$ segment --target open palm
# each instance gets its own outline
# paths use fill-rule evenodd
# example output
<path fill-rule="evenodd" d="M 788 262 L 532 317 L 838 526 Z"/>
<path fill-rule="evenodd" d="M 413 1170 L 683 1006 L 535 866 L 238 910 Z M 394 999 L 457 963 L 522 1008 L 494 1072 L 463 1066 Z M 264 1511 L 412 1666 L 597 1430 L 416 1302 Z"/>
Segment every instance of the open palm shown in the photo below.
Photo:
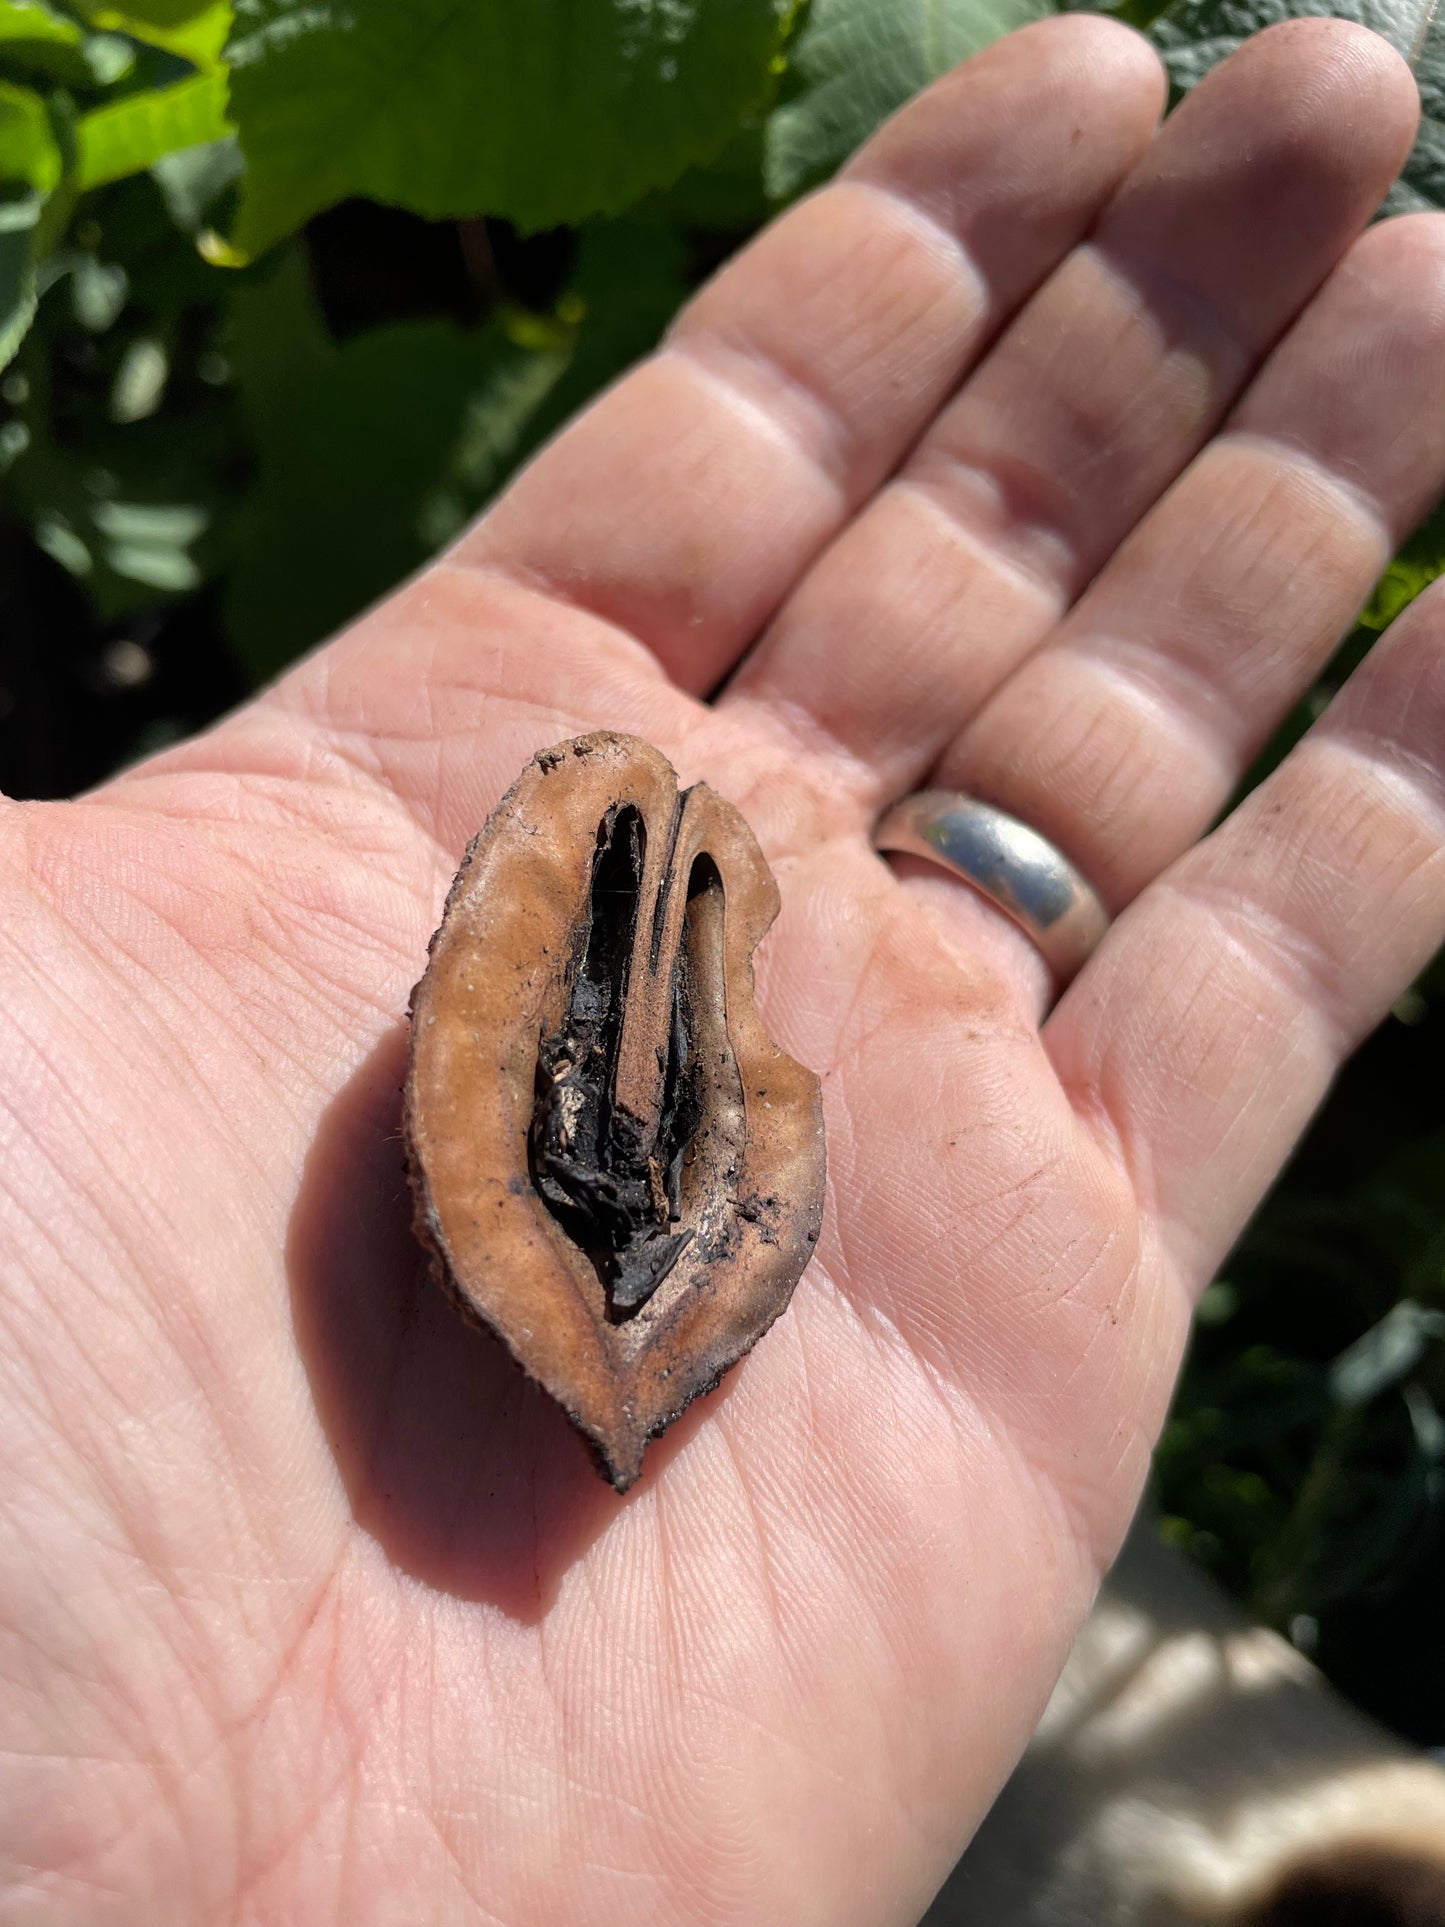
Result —
<path fill-rule="evenodd" d="M 0 1917 L 17 1923 L 868 1924 L 913 1921 L 1007 1773 L 1131 1513 L 1182 1348 L 1189 1306 L 1351 1046 L 1426 959 L 1445 924 L 1445 600 L 1424 598 L 1267 785 L 1201 843 L 1254 748 L 1318 668 L 1445 467 L 1445 225 L 1419 216 L 1360 233 L 1411 141 L 1414 87 L 1382 41 L 1328 21 L 1299 22 L 1252 41 L 1157 131 L 1164 86 L 1152 53 L 1124 28 L 1076 15 L 1003 41 L 909 107 L 832 186 L 781 219 L 692 304 L 663 351 L 571 428 L 454 552 L 220 728 L 68 806 L 0 806 L 4 944 L 0 1498 Z M 759 954 L 760 1009 L 778 1042 L 823 1074 L 831 1182 L 822 1240 L 786 1319 L 658 1445 L 625 1501 L 601 1485 L 562 1415 L 431 1284 L 411 1235 L 397 1133 L 406 1000 L 463 844 L 537 748 L 594 726 L 640 733 L 743 808 L 776 868 L 785 908 Z M 1039 1032 L 1049 989 L 1029 943 L 957 882 L 869 851 L 879 808 L 929 778 L 997 800 L 1067 849 L 1111 900 L 1116 927 Z"/>

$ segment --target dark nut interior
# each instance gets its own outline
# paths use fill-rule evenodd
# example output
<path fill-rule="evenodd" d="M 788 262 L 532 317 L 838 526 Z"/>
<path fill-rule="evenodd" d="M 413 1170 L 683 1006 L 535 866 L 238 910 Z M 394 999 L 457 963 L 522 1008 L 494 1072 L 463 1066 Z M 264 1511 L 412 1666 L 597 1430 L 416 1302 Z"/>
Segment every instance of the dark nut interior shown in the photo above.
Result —
<path fill-rule="evenodd" d="M 419 1232 L 461 1308 L 491 1326 L 579 1426 L 619 1491 L 636 1479 L 645 1445 L 745 1352 L 785 1307 L 818 1234 L 825 1167 L 818 1079 L 768 1040 L 753 1005 L 751 953 L 777 912 L 777 885 L 739 813 L 703 784 L 681 793 L 667 760 L 641 740 L 599 733 L 542 753 L 521 776 L 467 852 L 415 997 L 405 1125 Z"/>

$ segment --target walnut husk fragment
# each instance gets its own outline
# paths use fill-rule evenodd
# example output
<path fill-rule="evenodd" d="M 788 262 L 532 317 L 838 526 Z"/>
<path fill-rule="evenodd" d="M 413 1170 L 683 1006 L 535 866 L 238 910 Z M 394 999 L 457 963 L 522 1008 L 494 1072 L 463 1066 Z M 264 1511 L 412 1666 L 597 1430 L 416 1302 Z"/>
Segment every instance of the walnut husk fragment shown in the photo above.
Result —
<path fill-rule="evenodd" d="M 752 953 L 778 911 L 778 889 L 751 831 L 735 809 L 703 784 L 681 792 L 668 760 L 639 738 L 595 733 L 542 752 L 524 771 L 466 852 L 414 997 L 404 1125 L 418 1234 L 462 1311 L 489 1326 L 578 1426 L 619 1492 L 637 1479 L 646 1443 L 722 1377 L 785 1308 L 819 1234 L 825 1154 L 818 1079 L 769 1039 L 753 1005 Z"/>

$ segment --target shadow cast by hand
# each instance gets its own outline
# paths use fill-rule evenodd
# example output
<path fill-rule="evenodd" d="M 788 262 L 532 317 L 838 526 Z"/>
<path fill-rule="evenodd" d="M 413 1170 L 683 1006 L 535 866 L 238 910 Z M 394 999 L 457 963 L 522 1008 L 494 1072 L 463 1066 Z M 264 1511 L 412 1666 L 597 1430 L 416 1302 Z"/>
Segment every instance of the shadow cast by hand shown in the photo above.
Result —
<path fill-rule="evenodd" d="M 295 1330 L 318 1410 L 358 1523 L 396 1565 L 430 1586 L 467 1600 L 491 1602 L 516 1619 L 533 1623 L 546 1612 L 567 1569 L 620 1518 L 628 1503 L 603 1484 L 562 1410 L 527 1379 L 497 1339 L 463 1321 L 432 1277 L 411 1229 L 411 1208 L 399 1128 L 407 1033 L 403 1024 L 385 1038 L 324 1114 L 308 1159 L 290 1228 L 287 1253 Z M 702 1417 L 696 1408 L 649 1466 L 651 1478 Z"/>

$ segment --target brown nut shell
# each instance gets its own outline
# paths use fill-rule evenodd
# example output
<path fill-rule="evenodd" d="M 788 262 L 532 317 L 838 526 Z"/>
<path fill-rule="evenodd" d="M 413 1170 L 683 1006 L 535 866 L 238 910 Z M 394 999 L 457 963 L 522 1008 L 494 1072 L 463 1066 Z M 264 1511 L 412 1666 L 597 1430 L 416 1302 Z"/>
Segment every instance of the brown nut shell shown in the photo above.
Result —
<path fill-rule="evenodd" d="M 638 1477 L 645 1444 L 726 1373 L 785 1308 L 819 1234 L 825 1153 L 819 1080 L 769 1040 L 753 1004 L 752 952 L 778 912 L 777 884 L 740 813 L 703 784 L 683 792 L 662 753 L 639 739 L 599 732 L 542 752 L 521 775 L 466 852 L 414 997 L 404 1125 L 418 1232 L 462 1310 L 490 1327 L 579 1427 L 619 1492 Z"/>

